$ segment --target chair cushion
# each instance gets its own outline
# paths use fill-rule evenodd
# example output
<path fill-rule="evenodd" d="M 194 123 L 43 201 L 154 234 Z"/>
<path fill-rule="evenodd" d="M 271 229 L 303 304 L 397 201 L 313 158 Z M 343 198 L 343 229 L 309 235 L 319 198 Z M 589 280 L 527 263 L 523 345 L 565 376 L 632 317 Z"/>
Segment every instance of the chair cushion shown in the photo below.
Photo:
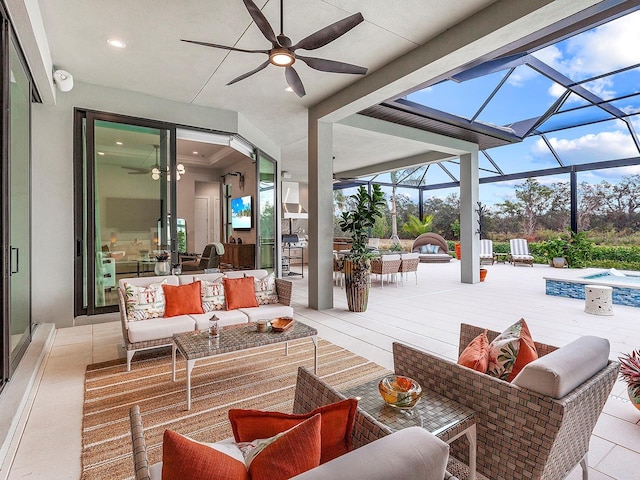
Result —
<path fill-rule="evenodd" d="M 203 314 L 193 314 L 189 316 L 195 321 L 197 331 L 198 330 L 205 331 L 209 326 L 209 320 L 214 314 L 220 327 L 238 324 L 247 323 L 249 319 L 246 314 L 244 314 L 240 308 L 235 310 L 223 310 L 212 312 L 207 312 Z"/>
<path fill-rule="evenodd" d="M 257 307 L 258 303 L 255 296 L 254 283 L 254 277 L 245 277 L 243 278 L 223 278 L 225 293 L 226 309 L 231 310 L 239 308 Z"/>
<path fill-rule="evenodd" d="M 170 430 L 165 430 L 163 438 L 162 473 L 162 480 L 176 479 L 185 480 L 250 480 L 242 453 L 234 444 L 206 444 L 195 441 Z"/>
<path fill-rule="evenodd" d="M 261 305 L 260 307 L 244 308 L 238 309 L 248 317 L 248 321 L 253 322 L 260 320 L 270 320 L 279 317 L 293 317 L 294 311 L 292 307 L 280 304 L 275 304 L 273 305 Z"/>
<path fill-rule="evenodd" d="M 461 354 L 458 360 L 458 364 L 471 368 L 482 373 L 486 373 L 489 365 L 489 343 L 487 335 L 487 329 L 484 332 L 473 339 Z"/>
<path fill-rule="evenodd" d="M 290 414 L 268 411 L 231 409 L 228 414 L 233 431 L 234 437 L 237 442 L 249 441 L 256 438 L 267 438 L 294 426 L 319 413 L 321 414 L 321 432 L 322 442 L 320 463 L 324 463 L 344 454 L 352 449 L 351 434 L 353 428 L 357 406 L 357 399 L 346 399 L 339 402 L 320 407 L 306 414 Z"/>
<path fill-rule="evenodd" d="M 520 371 L 526 364 L 538 358 L 538 355 L 528 327 L 524 319 L 520 319 L 519 321 L 509 327 L 491 342 L 489 346 L 489 365 L 487 374 L 510 382 Z"/>
<path fill-rule="evenodd" d="M 194 283 L 178 286 L 166 285 L 162 285 L 165 301 L 165 306 L 164 317 L 171 317 L 180 315 L 197 314 L 204 313 L 202 305 L 201 290 L 201 285 L 199 281 Z"/>
<path fill-rule="evenodd" d="M 553 398 L 560 399 L 607 366 L 610 349 L 609 341 L 603 338 L 591 336 L 583 336 L 561 348 L 541 357 L 525 366 L 512 382 L 514 384 Z"/>
<path fill-rule="evenodd" d="M 128 338 L 131 343 L 150 341 L 166 338 L 170 339 L 174 334 L 192 331 L 195 329 L 195 320 L 188 315 L 182 315 L 168 318 L 161 317 L 149 319 L 142 321 L 128 323 Z M 168 344 L 172 343 L 169 339 Z"/>

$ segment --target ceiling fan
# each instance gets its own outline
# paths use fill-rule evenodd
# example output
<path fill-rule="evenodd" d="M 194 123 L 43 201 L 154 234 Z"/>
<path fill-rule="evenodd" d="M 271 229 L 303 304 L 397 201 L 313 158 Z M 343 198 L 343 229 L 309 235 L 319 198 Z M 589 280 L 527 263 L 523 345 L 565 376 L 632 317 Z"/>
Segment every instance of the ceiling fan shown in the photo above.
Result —
<path fill-rule="evenodd" d="M 249 50 L 216 44 L 192 40 L 180 40 L 190 43 L 227 50 L 249 53 L 262 53 L 268 55 L 269 59 L 254 69 L 241 75 L 230 81 L 227 85 L 236 83 L 264 69 L 270 64 L 285 68 L 285 77 L 289 86 L 299 97 L 303 97 L 306 93 L 300 77 L 292 65 L 299 59 L 312 68 L 320 71 L 363 75 L 367 73 L 367 68 L 342 62 L 314 57 L 309 57 L 296 54 L 296 50 L 314 50 L 322 47 L 335 40 L 352 29 L 364 20 L 362 13 L 356 13 L 339 21 L 325 27 L 301 40 L 294 46 L 289 38 L 283 34 L 283 0 L 280 1 L 280 14 L 281 32 L 277 37 L 265 16 L 252 0 L 243 0 L 250 15 L 257 26 L 273 47 L 268 50 Z"/>
<path fill-rule="evenodd" d="M 158 151 L 160 146 L 155 144 L 151 146 L 153 146 L 155 150 L 155 163 L 150 167 L 136 167 L 122 166 L 122 169 L 133 170 L 127 173 L 131 174 L 139 174 L 160 173 L 159 155 Z M 145 160 L 146 161 L 150 155 L 150 153 Z"/>

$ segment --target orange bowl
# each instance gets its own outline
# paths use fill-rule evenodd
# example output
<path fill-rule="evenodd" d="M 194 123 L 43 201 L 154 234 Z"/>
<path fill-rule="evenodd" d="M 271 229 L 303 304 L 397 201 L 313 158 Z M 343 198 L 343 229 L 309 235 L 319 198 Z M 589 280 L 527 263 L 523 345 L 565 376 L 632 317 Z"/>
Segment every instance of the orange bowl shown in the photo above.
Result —
<path fill-rule="evenodd" d="M 378 385 L 380 394 L 387 405 L 397 408 L 406 409 L 413 408 L 418 402 L 422 394 L 422 388 L 416 381 L 408 377 L 393 375 L 382 378 Z"/>

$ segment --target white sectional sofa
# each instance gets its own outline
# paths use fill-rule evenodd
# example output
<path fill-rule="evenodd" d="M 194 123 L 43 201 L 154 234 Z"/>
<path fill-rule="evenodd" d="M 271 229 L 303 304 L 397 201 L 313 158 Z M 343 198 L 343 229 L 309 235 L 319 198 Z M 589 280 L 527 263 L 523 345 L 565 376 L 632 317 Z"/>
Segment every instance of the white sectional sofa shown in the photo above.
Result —
<path fill-rule="evenodd" d="M 229 278 L 252 277 L 263 280 L 269 273 L 265 270 L 245 270 L 220 273 L 173 276 L 128 278 L 119 280 L 118 293 L 124 345 L 127 350 L 127 371 L 129 371 L 134 354 L 138 351 L 172 345 L 172 336 L 177 333 L 207 329 L 209 319 L 215 314 L 221 326 L 252 322 L 262 319 L 272 319 L 278 317 L 293 317 L 293 309 L 290 305 L 292 285 L 290 281 L 275 278 L 275 287 L 279 303 L 261 305 L 257 307 L 243 308 L 232 310 L 215 310 L 200 314 L 194 314 L 166 317 L 160 312 L 154 318 L 136 319 L 132 318 L 127 314 L 126 303 L 125 285 L 128 284 L 139 287 L 145 287 L 163 282 L 175 286 L 188 284 L 200 280 L 212 282 L 220 281 L 223 275 Z"/>

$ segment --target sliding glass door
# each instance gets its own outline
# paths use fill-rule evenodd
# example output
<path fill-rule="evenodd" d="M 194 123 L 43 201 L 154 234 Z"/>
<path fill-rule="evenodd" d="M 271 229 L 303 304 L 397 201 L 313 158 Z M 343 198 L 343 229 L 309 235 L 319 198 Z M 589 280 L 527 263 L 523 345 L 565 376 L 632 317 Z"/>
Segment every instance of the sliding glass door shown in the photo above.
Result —
<path fill-rule="evenodd" d="M 257 170 L 258 210 L 257 216 L 258 240 L 258 252 L 257 265 L 261 268 L 271 271 L 275 270 L 277 258 L 276 243 L 276 221 L 277 217 L 276 202 L 276 162 L 260 152 L 258 154 Z"/>
<path fill-rule="evenodd" d="M 76 272 L 76 284 L 80 283 L 82 296 L 77 295 L 76 314 L 92 314 L 118 310 L 117 284 L 119 279 L 149 275 L 153 275 L 156 255 L 161 252 L 172 252 L 174 262 L 176 258 L 176 223 L 171 214 L 175 203 L 175 176 L 170 175 L 175 167 L 175 130 L 164 124 L 90 112 L 82 120 L 82 161 L 83 195 L 82 227 L 78 234 L 78 246 Z"/>

